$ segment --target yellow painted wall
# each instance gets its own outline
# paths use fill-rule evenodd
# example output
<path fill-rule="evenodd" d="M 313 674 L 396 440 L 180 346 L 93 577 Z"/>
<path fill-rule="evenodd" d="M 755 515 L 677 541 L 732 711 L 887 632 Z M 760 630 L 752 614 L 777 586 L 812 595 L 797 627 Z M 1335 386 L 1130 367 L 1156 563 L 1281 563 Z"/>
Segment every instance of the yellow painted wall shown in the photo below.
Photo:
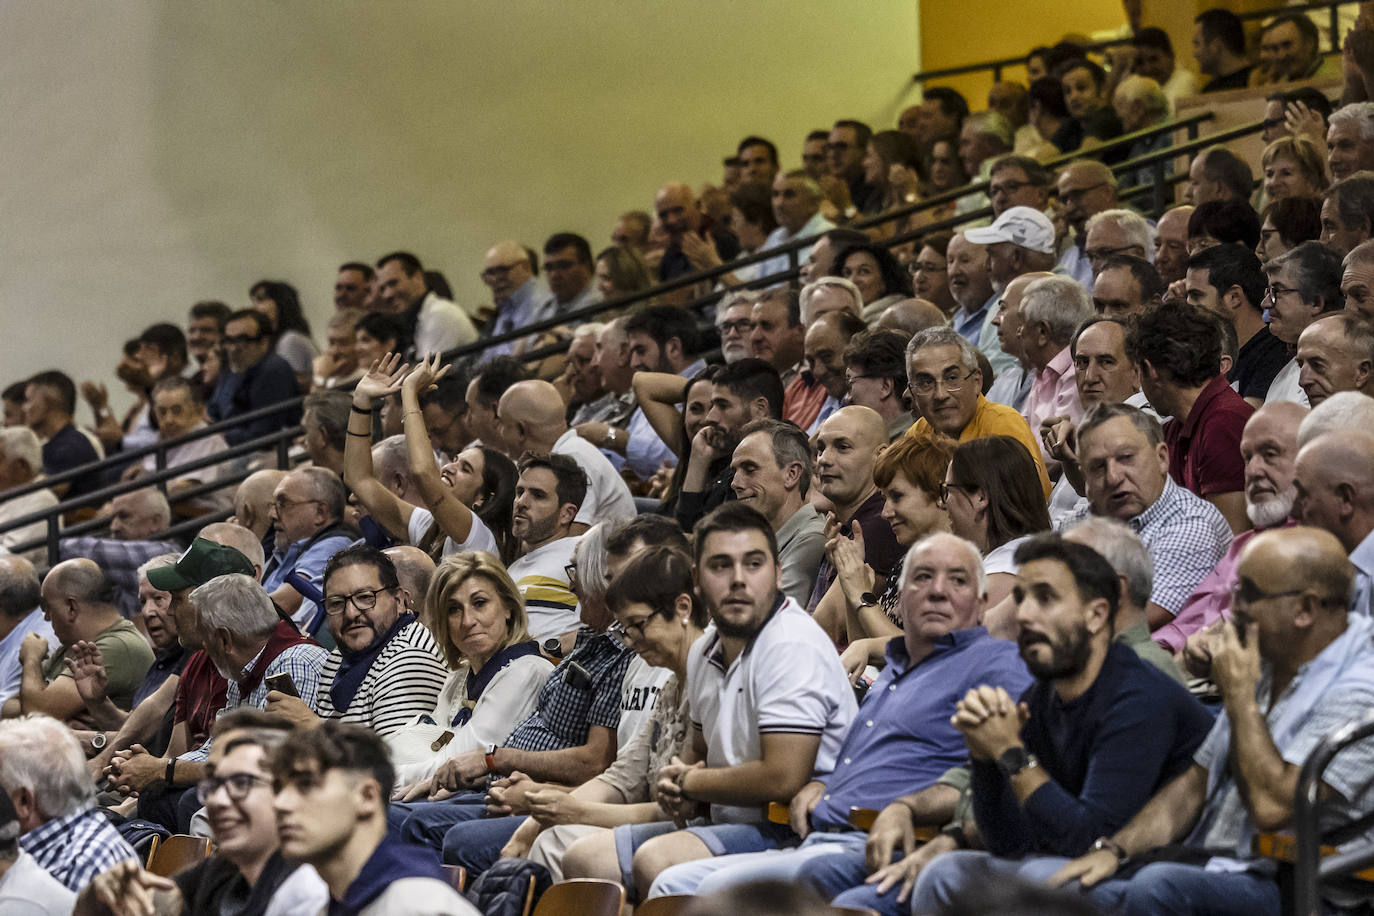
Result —
<path fill-rule="evenodd" d="M 55 365 L 80 378 L 109 378 L 121 341 L 155 320 L 182 321 L 191 302 L 212 297 L 245 307 L 250 283 L 265 276 L 292 281 L 322 339 L 336 264 L 406 246 L 447 274 L 462 301 L 486 298 L 477 275 L 486 246 L 510 235 L 536 247 L 555 230 L 577 230 L 601 248 L 619 211 L 651 208 L 655 189 L 669 179 L 719 180 L 721 159 L 749 132 L 772 137 L 795 168 L 805 132 L 848 116 L 889 127 L 910 95 L 918 59 L 917 8 L 913 0 L 865 0 L 861 7 L 822 0 L 720 0 L 551 3 L 546 0 L 215 0 L 123 0 L 115 3 L 7 3 L 0 38 L 0 98 L 8 121 L 0 140 L 4 176 L 0 250 L 1 382 Z"/>
<path fill-rule="evenodd" d="M 1052 45 L 1068 34 L 1085 35 L 1119 28 L 1126 20 L 1117 0 L 1036 0 L 1020 3 L 1009 0 L 920 0 L 922 68 L 929 70 L 1024 54 L 1037 45 Z M 992 81 L 989 73 L 933 81 L 930 85 L 949 85 L 961 91 L 975 110 L 986 107 L 986 96 Z M 1019 66 L 1006 71 L 1007 78 L 1025 82 L 1025 69 Z"/>

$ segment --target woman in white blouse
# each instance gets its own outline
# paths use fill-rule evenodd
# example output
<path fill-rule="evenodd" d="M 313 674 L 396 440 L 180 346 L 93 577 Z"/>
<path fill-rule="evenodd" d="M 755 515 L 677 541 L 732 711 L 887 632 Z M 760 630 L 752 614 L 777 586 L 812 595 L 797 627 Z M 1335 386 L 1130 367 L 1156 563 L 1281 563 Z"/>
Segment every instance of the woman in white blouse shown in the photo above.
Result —
<path fill-rule="evenodd" d="M 502 564 L 488 552 L 466 551 L 445 558 L 436 571 L 425 599 L 426 620 L 452 671 L 430 715 L 422 716 L 388 739 L 396 769 L 396 798 L 422 798 L 429 794 L 433 774 L 446 761 L 462 753 L 503 744 L 511 731 L 535 709 L 538 695 L 553 668 L 530 637 L 523 600 Z"/>

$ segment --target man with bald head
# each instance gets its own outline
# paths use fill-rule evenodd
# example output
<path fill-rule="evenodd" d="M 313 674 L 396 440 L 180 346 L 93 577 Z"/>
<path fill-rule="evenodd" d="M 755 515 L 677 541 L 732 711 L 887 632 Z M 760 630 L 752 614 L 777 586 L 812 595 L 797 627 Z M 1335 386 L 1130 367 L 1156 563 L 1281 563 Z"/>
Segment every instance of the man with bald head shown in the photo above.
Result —
<path fill-rule="evenodd" d="M 1271 871 L 1256 862 L 1251 844 L 1258 830 L 1292 823 L 1299 771 L 1319 742 L 1374 702 L 1374 620 L 1347 612 L 1353 573 L 1339 543 L 1326 532 L 1300 527 L 1258 534 L 1240 555 L 1234 622 L 1221 627 L 1210 668 L 1224 700 L 1222 712 L 1186 770 L 1161 788 L 1125 826 L 1098 841 L 1092 850 L 1062 867 L 1049 881 L 1055 885 L 1081 879 L 1087 898 L 1106 912 L 1163 913 L 1169 912 L 1280 913 L 1280 891 Z M 1339 823 L 1356 817 L 1371 805 L 1369 773 L 1374 764 L 1374 742 L 1366 740 L 1349 746 L 1322 772 L 1321 795 Z M 1199 856 L 1187 865 L 1176 852 L 1150 862 L 1149 851 L 1177 843 Z M 1247 866 L 1218 871 L 1200 863 L 1217 854 Z M 1149 862 L 1126 878 L 1113 877 L 1126 859 Z"/>
<path fill-rule="evenodd" d="M 883 516 L 884 499 L 872 476 L 878 456 L 888 443 L 887 424 L 877 412 L 866 407 L 854 405 L 839 409 L 820 425 L 816 439 L 816 473 L 820 493 L 831 506 L 829 525 L 839 536 L 862 540 L 865 562 L 878 576 L 878 587 L 895 572 L 903 551 Z M 812 613 L 835 581 L 835 566 L 828 556 L 822 563 L 808 609 Z M 817 620 L 834 637 L 842 636 L 844 619 Z"/>
<path fill-rule="evenodd" d="M 948 319 L 936 304 L 925 299 L 917 298 L 909 298 L 897 302 L 886 308 L 876 323 L 876 327 L 895 331 L 901 334 L 908 340 L 916 334 L 928 328 L 946 325 Z"/>
<path fill-rule="evenodd" d="M 21 684 L 18 698 L 7 703 L 11 715 L 43 713 L 66 722 L 85 709 L 65 660 L 77 642 L 93 642 L 104 658 L 109 679 L 108 696 L 118 707 L 127 711 L 132 706 L 132 696 L 153 661 L 153 653 L 144 637 L 131 622 L 123 618 L 113 602 L 113 587 L 95 563 L 87 559 L 74 559 L 57 564 L 43 581 L 40 596 L 41 606 L 60 645 L 50 647 L 44 636 L 34 633 L 26 637 L 20 648 Z"/>
<path fill-rule="evenodd" d="M 1022 322 L 1020 309 L 1026 288 L 1035 280 L 1054 275 L 1044 271 L 1038 271 L 1017 276 L 1006 284 L 998 301 L 997 310 L 992 319 L 1002 352 L 1016 361 L 1016 364 L 998 372 L 986 396 L 991 401 L 1021 411 L 1028 395 L 1034 378 L 1033 370 L 1027 361 L 1021 343 L 1020 333 Z"/>
<path fill-rule="evenodd" d="M 1190 205 L 1182 205 L 1167 210 L 1156 223 L 1153 244 L 1153 264 L 1165 287 L 1184 278 L 1189 256 L 1187 248 L 1187 227 L 1194 208 Z"/>
<path fill-rule="evenodd" d="M 22 670 L 19 659 L 19 650 L 29 633 L 40 633 L 50 644 L 56 644 L 57 640 L 40 606 L 40 581 L 32 564 L 25 558 L 6 553 L 0 555 L 0 705 L 17 695 L 20 688 Z"/>
<path fill-rule="evenodd" d="M 542 302 L 548 298 L 548 292 L 538 283 L 527 250 L 515 240 L 505 240 L 494 245 L 485 253 L 481 278 L 493 293 L 496 317 L 484 327 L 481 338 L 485 339 L 520 329 L 534 320 Z M 495 345 L 485 351 L 484 358 L 514 353 L 518 340 Z"/>
<path fill-rule="evenodd" d="M 567 426 L 565 419 L 565 406 L 556 389 L 549 383 L 538 379 L 520 382 L 510 387 L 498 403 L 497 418 L 507 453 L 516 456 L 529 452 L 567 455 L 581 467 L 588 480 L 587 494 L 579 508 L 572 532 L 579 535 L 597 522 L 633 518 L 637 511 L 626 484 L 602 452 Z"/>
<path fill-rule="evenodd" d="M 1303 330 L 1299 338 L 1295 359 L 1299 369 L 1299 384 L 1314 408 L 1332 395 L 1342 391 L 1356 391 L 1374 397 L 1374 328 L 1347 309 L 1319 318 Z"/>
<path fill-rule="evenodd" d="M 1191 638 L 1224 617 L 1229 619 L 1232 593 L 1241 552 L 1253 537 L 1261 531 L 1290 525 L 1296 494 L 1294 487 L 1295 463 L 1298 452 L 1298 427 L 1309 410 L 1292 402 L 1275 402 L 1263 406 L 1254 412 L 1246 422 L 1240 442 L 1245 477 L 1244 492 L 1246 514 L 1253 528 L 1236 536 L 1226 554 L 1186 600 L 1173 620 L 1153 632 L 1153 639 L 1171 651 L 1180 654 L 1188 644 L 1188 655 L 1206 657 L 1208 642 L 1195 643 Z"/>
<path fill-rule="evenodd" d="M 1374 591 L 1374 437 L 1365 431 L 1347 430 L 1322 435 L 1306 443 L 1298 452 L 1295 477 L 1296 499 L 1293 514 L 1302 524 L 1321 528 L 1335 536 L 1356 568 L 1356 590 L 1350 607 L 1353 612 L 1367 616 L 1371 614 L 1371 596 Z"/>
<path fill-rule="evenodd" d="M 179 552 L 180 546 L 172 541 L 154 537 L 169 526 L 171 512 L 166 498 L 156 487 L 148 487 L 113 498 L 109 506 L 109 537 L 83 536 L 62 539 L 59 543 L 59 557 L 64 560 L 82 557 L 92 560 L 103 570 L 115 589 L 115 603 L 123 616 L 129 619 L 137 618 L 139 609 L 137 569 L 144 563 L 156 556 L 170 552 Z"/>
<path fill-rule="evenodd" d="M 1086 224 L 1089 218 L 1101 212 L 1117 207 L 1117 180 L 1109 167 L 1094 160 L 1080 160 L 1068 164 L 1059 174 L 1057 189 L 1064 219 L 1072 235 L 1072 242 L 1060 259 L 1055 272 L 1066 274 L 1077 280 L 1086 288 L 1091 289 L 1093 282 L 1093 267 L 1086 253 Z"/>
<path fill-rule="evenodd" d="M 264 541 L 272 528 L 271 518 L 273 495 L 277 486 L 286 475 L 286 471 L 275 469 L 263 469 L 250 474 L 237 488 L 234 498 L 234 514 L 229 520 L 251 531 L 260 541 Z"/>
<path fill-rule="evenodd" d="M 658 191 L 655 198 L 655 211 L 661 226 L 669 241 L 658 267 L 658 281 L 664 282 L 694 271 L 691 261 L 684 250 L 684 236 L 694 235 L 701 241 L 713 244 L 720 262 L 728 262 L 738 257 L 740 249 L 738 239 L 727 229 L 711 225 L 709 231 L 703 227 L 704 220 L 695 195 L 689 186 L 681 182 L 669 182 Z"/>
<path fill-rule="evenodd" d="M 403 605 L 412 613 L 424 618 L 424 599 L 436 568 L 434 560 L 421 549 L 408 545 L 398 545 L 382 551 L 393 561 L 402 592 Z"/>

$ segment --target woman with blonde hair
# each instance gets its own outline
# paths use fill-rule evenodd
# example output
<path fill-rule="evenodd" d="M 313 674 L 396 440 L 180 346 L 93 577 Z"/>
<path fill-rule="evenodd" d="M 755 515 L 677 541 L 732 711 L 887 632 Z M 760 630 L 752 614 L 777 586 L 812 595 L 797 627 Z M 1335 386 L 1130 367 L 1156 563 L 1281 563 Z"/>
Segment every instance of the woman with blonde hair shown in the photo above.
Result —
<path fill-rule="evenodd" d="M 1261 155 L 1264 176 L 1263 189 L 1268 203 L 1290 197 L 1319 197 L 1329 184 L 1325 156 L 1311 140 L 1300 136 L 1284 136 L 1270 143 Z"/>
<path fill-rule="evenodd" d="M 447 762 L 462 753 L 503 744 L 513 728 L 534 710 L 538 695 L 553 668 L 530 635 L 524 601 L 500 560 L 485 551 L 464 551 L 444 558 L 436 570 L 424 600 L 427 623 L 453 673 L 448 678 L 431 715 L 421 716 L 388 740 L 396 766 L 396 798 L 408 800 L 426 797 L 438 783 L 434 778 Z"/>

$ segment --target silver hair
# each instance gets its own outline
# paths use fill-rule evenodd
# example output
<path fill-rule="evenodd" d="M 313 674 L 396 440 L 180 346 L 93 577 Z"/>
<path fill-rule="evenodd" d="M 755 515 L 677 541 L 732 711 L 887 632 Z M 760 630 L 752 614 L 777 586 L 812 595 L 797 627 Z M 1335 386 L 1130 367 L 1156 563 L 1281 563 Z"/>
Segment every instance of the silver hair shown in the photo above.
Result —
<path fill-rule="evenodd" d="M 1353 126 L 1358 130 L 1361 139 L 1365 141 L 1374 140 L 1374 102 L 1355 102 L 1345 105 L 1333 112 L 1328 119 L 1328 127 Z"/>
<path fill-rule="evenodd" d="M 143 513 L 150 515 L 154 519 L 157 530 L 163 530 L 169 526 L 171 518 L 170 507 L 165 495 L 158 489 L 150 486 L 124 495 L 133 497 Z"/>
<path fill-rule="evenodd" d="M 394 474 L 398 474 L 409 481 L 411 477 L 408 461 L 408 449 L 404 433 L 385 438 L 372 447 L 372 458 L 375 476 L 380 479 L 384 479 Z"/>
<path fill-rule="evenodd" d="M 949 326 L 939 326 L 926 329 L 915 334 L 907 344 L 905 356 L 909 371 L 910 363 L 920 349 L 939 346 L 957 346 L 960 350 L 961 358 L 964 368 L 971 371 L 979 368 L 978 354 L 976 348 L 956 330 Z"/>
<path fill-rule="evenodd" d="M 1374 429 L 1374 398 L 1354 390 L 1339 392 L 1329 397 L 1312 410 L 1299 424 L 1297 442 L 1299 449 L 1324 433 Z"/>
<path fill-rule="evenodd" d="M 972 113 L 963 121 L 966 127 L 971 126 L 977 134 L 994 137 L 1002 143 L 1007 149 L 1012 149 L 1015 129 L 1007 118 L 998 112 L 988 111 Z"/>
<path fill-rule="evenodd" d="M 1052 340 L 1061 347 L 1068 346 L 1081 323 L 1095 316 L 1095 310 L 1088 292 L 1080 283 L 1067 276 L 1052 276 L 1037 279 L 1028 284 L 1024 290 L 1021 309 L 1024 324 L 1044 323 Z"/>
<path fill-rule="evenodd" d="M 576 547 L 576 564 L 579 594 L 582 599 L 595 606 L 604 606 L 609 577 L 606 545 L 609 538 L 625 522 L 599 522 L 583 534 Z"/>
<path fill-rule="evenodd" d="M 812 319 L 810 315 L 810 302 L 817 292 L 827 287 L 832 287 L 840 289 L 847 293 L 852 299 L 854 303 L 853 311 L 857 315 L 861 314 L 863 306 L 862 294 L 852 281 L 841 277 L 826 276 L 811 282 L 802 287 L 799 296 L 802 323 L 809 325 Z"/>
<path fill-rule="evenodd" d="M 1150 555 L 1140 538 L 1128 525 L 1114 518 L 1090 516 L 1068 528 L 1065 532 L 1069 539 L 1090 547 L 1099 553 L 1126 582 L 1126 597 L 1135 608 L 1144 609 L 1150 600 L 1153 584 L 1153 567 Z"/>
<path fill-rule="evenodd" d="M 146 579 L 148 571 L 167 567 L 174 566 L 179 558 L 179 555 L 174 553 L 166 553 L 152 558 L 140 565 L 137 570 L 137 576 L 140 581 Z"/>
<path fill-rule="evenodd" d="M 13 555 L 0 556 L 0 614 L 12 621 L 17 621 L 29 615 L 40 604 L 41 588 L 40 580 L 31 562 L 25 558 Z"/>
<path fill-rule="evenodd" d="M 10 792 L 25 788 L 31 792 L 39 812 L 48 820 L 54 820 L 77 812 L 91 805 L 95 797 L 94 784 L 86 771 L 84 755 L 76 738 L 66 726 L 45 714 L 31 714 L 20 718 L 0 721 L 0 788 Z"/>
<path fill-rule="evenodd" d="M 1153 250 L 1154 230 L 1144 218 L 1134 211 L 1122 208 L 1104 210 L 1092 216 L 1085 222 L 1085 236 L 1098 224 L 1107 223 L 1115 226 L 1122 234 L 1126 240 L 1126 244 L 1140 246 L 1144 253 L 1144 259 L 1153 263 Z"/>
<path fill-rule="evenodd" d="M 296 469 L 292 474 L 299 475 L 306 481 L 312 498 L 319 500 L 326 508 L 332 520 L 337 520 L 342 517 L 346 502 L 346 492 L 342 479 L 333 471 L 323 467 L 311 466 Z"/>
<path fill-rule="evenodd" d="M 1137 75 L 1127 77 L 1119 83 L 1115 91 L 1115 97 L 1130 101 L 1139 101 L 1144 103 L 1148 112 L 1157 115 L 1168 115 L 1172 107 L 1167 95 L 1162 89 L 1157 81 L 1151 78 Z"/>
<path fill-rule="evenodd" d="M 918 552 L 938 539 L 952 539 L 968 552 L 971 558 L 976 577 L 978 592 L 980 596 L 986 595 L 987 587 L 987 574 L 983 564 L 982 553 L 976 545 L 968 540 L 948 532 L 935 532 L 922 537 L 909 548 L 903 562 L 903 585 L 908 576 Z"/>
<path fill-rule="evenodd" d="M 41 445 L 36 434 L 28 426 L 0 427 L 0 450 L 7 460 L 22 460 L 27 464 L 32 475 L 36 475 L 42 472 L 43 468 Z"/>
<path fill-rule="evenodd" d="M 594 340 L 604 326 L 603 322 L 588 322 L 575 328 L 572 335 L 574 340 L 585 337 L 589 337 Z"/>
<path fill-rule="evenodd" d="M 247 527 L 231 522 L 220 522 L 207 525 L 199 532 L 199 536 L 236 550 L 245 556 L 251 564 L 259 568 L 264 566 L 266 558 L 262 543 Z"/>
<path fill-rule="evenodd" d="M 191 592 L 190 599 L 196 610 L 201 629 L 208 634 L 220 629 L 227 630 L 235 641 L 265 636 L 275 628 L 279 619 L 272 601 L 259 583 L 247 575 L 235 573 L 215 577 Z"/>

